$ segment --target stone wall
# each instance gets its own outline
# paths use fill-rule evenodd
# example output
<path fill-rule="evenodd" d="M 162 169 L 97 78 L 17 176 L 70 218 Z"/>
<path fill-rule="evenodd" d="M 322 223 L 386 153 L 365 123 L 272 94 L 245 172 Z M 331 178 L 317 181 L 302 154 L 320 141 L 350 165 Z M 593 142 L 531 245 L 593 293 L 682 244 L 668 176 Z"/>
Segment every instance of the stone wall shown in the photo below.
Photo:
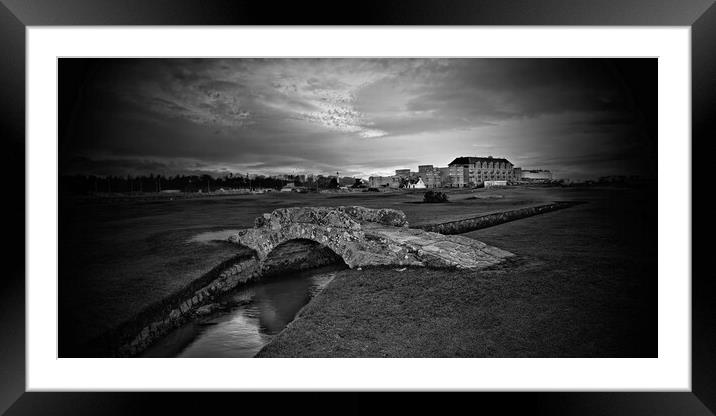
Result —
<path fill-rule="evenodd" d="M 89 357 L 128 357 L 135 356 L 155 341 L 169 332 L 194 318 L 194 311 L 200 306 L 213 302 L 215 298 L 241 284 L 257 278 L 261 275 L 261 264 L 254 256 L 241 255 L 222 263 L 200 278 L 166 298 L 146 308 L 130 320 L 107 332 L 93 340 L 88 345 Z"/>
<path fill-rule="evenodd" d="M 460 234 L 484 228 L 527 217 L 561 209 L 573 206 L 581 202 L 554 202 L 548 204 L 523 208 L 495 213 L 461 220 L 440 223 L 419 225 L 415 227 L 423 230 L 447 235 Z"/>
<path fill-rule="evenodd" d="M 158 339 L 166 334 L 171 330 L 179 327 L 195 317 L 194 312 L 198 307 L 212 302 L 218 296 L 235 288 L 240 284 L 245 283 L 260 276 L 261 272 L 260 262 L 253 258 L 235 264 L 222 271 L 217 278 L 210 283 L 194 291 L 178 296 L 144 325 L 129 342 L 122 344 L 116 354 L 121 357 L 133 356 L 139 353 Z"/>

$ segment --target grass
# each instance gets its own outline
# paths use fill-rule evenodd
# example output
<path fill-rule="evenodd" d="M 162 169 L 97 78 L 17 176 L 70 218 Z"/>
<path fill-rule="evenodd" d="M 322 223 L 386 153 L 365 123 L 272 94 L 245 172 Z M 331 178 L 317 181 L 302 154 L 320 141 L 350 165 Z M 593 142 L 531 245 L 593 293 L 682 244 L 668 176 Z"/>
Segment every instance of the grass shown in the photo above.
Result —
<path fill-rule="evenodd" d="M 251 227 L 256 216 L 280 207 L 353 205 L 404 210 L 411 224 L 453 220 L 546 201 L 595 198 L 603 200 L 617 191 L 598 191 L 591 189 L 536 188 L 512 188 L 450 192 L 450 204 L 415 204 L 410 202 L 421 201 L 423 192 L 313 194 L 281 193 L 167 201 L 99 200 L 62 196 L 60 200 L 59 267 L 59 338 L 60 357 L 79 355 L 84 342 L 132 318 L 143 309 L 191 283 L 220 263 L 240 253 L 236 247 L 222 242 L 190 242 L 192 237 L 206 231 Z M 393 286 L 372 303 L 370 297 L 361 302 L 351 300 L 376 284 L 365 272 L 347 271 L 336 278 L 329 288 L 305 309 L 305 316 L 291 326 L 308 325 L 311 314 L 324 314 L 325 322 L 316 322 L 304 336 L 313 345 L 328 336 L 335 336 L 330 327 L 321 329 L 320 325 L 334 325 L 346 334 L 365 326 L 364 333 L 355 334 L 355 340 L 376 340 L 374 353 L 379 355 L 392 341 L 379 339 L 392 333 L 398 323 L 406 324 L 405 329 L 435 325 L 449 327 L 450 314 L 445 308 L 453 310 L 453 314 L 463 313 L 471 303 L 485 314 L 507 313 L 501 307 L 530 308 L 534 300 L 519 296 L 519 286 L 500 286 L 491 280 L 521 282 L 529 289 L 541 287 L 540 279 L 568 281 L 570 288 L 578 281 L 565 265 L 565 271 L 551 275 L 553 266 L 538 265 L 555 260 L 534 250 L 547 250 L 539 246 L 544 226 L 532 222 L 550 216 L 561 216 L 583 207 L 572 208 L 479 231 L 479 239 L 531 259 L 508 274 L 508 278 L 477 276 L 465 273 L 410 269 L 402 273 L 389 270 L 376 271 L 376 275 Z M 605 267 L 631 267 L 615 261 L 604 246 L 588 256 L 589 262 L 571 271 L 585 270 L 599 291 L 614 293 L 589 267 L 599 264 L 599 252 Z M 474 297 L 467 304 L 452 296 L 457 292 L 491 292 L 508 296 L 507 290 L 515 290 L 514 296 L 504 299 L 519 299 L 517 303 L 500 304 L 495 300 L 487 310 Z M 400 299 L 409 313 L 385 316 L 385 327 L 369 335 L 371 325 L 378 325 L 374 317 L 384 316 L 384 309 L 396 313 L 396 306 L 390 306 L 391 299 Z M 426 300 L 416 301 L 409 309 L 411 296 L 420 300 L 419 292 L 426 288 L 433 294 L 441 312 L 430 321 L 431 311 Z M 616 288 L 631 290 L 617 295 L 632 299 L 647 287 L 638 285 L 631 289 L 620 277 L 614 284 Z M 562 252 L 576 243 L 561 241 L 556 229 L 548 237 Z M 309 352 L 289 347 L 292 330 L 275 345 L 284 345 L 291 354 L 301 355 Z M 583 251 L 609 236 L 597 233 L 595 237 L 585 236 Z M 342 322 L 335 302 L 342 297 L 350 312 Z M 559 291 L 562 301 L 586 292 L 572 288 L 575 292 Z M 418 346 L 430 340 L 417 341 L 421 333 L 413 332 L 406 337 Z M 455 305 L 438 305 L 440 300 L 454 299 Z M 595 230 L 576 228 L 574 233 L 589 233 Z M 641 322 L 627 315 L 626 324 Z M 544 299 L 545 311 L 555 299 Z M 346 354 L 354 348 L 341 344 Z M 424 344 L 423 351 L 435 351 Z M 558 226 L 573 227 L 569 222 Z M 507 230 L 502 236 L 497 229 Z M 615 273 L 628 273 L 618 268 Z M 361 305 L 368 305 L 362 313 Z"/>
<path fill-rule="evenodd" d="M 401 272 L 388 268 L 361 271 L 351 270 L 340 273 L 327 288 L 304 309 L 297 320 L 259 353 L 259 357 L 655 357 L 657 353 L 656 276 L 656 205 L 645 194 L 612 190 L 591 196 L 590 203 L 465 234 L 516 253 L 517 258 L 492 269 L 478 272 L 433 270 L 414 268 Z"/>
<path fill-rule="evenodd" d="M 169 200 L 147 200 L 127 198 L 90 198 L 61 195 L 59 209 L 59 264 L 58 283 L 60 356 L 83 354 L 82 347 L 87 341 L 135 317 L 140 311 L 182 288 L 211 270 L 215 266 L 240 253 L 235 246 L 220 242 L 199 243 L 189 241 L 196 235 L 206 231 L 252 227 L 255 218 L 274 209 L 293 206 L 308 206 L 361 205 L 373 207 L 389 207 L 406 210 L 411 221 L 429 221 L 436 215 L 458 215 L 469 216 L 473 213 L 496 208 L 487 204 L 456 204 L 449 210 L 425 210 L 413 208 L 405 201 L 422 200 L 422 193 L 396 192 L 386 193 L 307 194 L 291 193 L 273 193 L 262 195 L 242 195 Z"/>

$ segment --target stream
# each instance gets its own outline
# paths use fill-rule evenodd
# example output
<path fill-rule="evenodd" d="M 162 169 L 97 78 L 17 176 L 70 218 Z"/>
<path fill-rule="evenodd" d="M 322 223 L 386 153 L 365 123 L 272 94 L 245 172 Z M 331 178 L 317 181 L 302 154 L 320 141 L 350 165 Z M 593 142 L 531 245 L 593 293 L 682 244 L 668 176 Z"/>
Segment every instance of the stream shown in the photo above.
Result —
<path fill-rule="evenodd" d="M 171 332 L 144 351 L 139 357 L 165 357 L 240 358 L 253 357 L 294 319 L 298 312 L 336 276 L 345 266 L 332 265 L 303 271 L 292 272 L 279 276 L 265 278 L 223 296 L 210 306 L 203 308 L 204 315 L 185 325 Z"/>

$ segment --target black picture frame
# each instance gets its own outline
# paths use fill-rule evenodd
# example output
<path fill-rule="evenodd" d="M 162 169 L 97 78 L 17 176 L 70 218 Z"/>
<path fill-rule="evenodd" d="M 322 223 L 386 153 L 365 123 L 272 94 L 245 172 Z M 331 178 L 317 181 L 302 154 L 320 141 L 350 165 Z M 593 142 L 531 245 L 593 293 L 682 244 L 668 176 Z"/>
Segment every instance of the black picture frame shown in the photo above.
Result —
<path fill-rule="evenodd" d="M 4 140 L 3 164 L 9 172 L 25 172 L 25 30 L 26 26 L 69 25 L 454 25 L 512 25 L 691 26 L 692 68 L 692 150 L 716 136 L 716 123 L 709 105 L 716 102 L 716 11 L 713 0 L 679 0 L 655 2 L 646 0 L 598 1 L 593 0 L 445 1 L 360 1 L 350 6 L 317 2 L 294 2 L 283 5 L 267 2 L 232 1 L 94 0 L 0 0 L 0 135 Z M 526 392 L 478 393 L 437 398 L 431 394 L 397 395 L 378 407 L 373 394 L 349 393 L 317 396 L 304 394 L 281 398 L 254 397 L 248 401 L 276 410 L 293 411 L 302 408 L 335 412 L 337 404 L 341 413 L 367 413 L 376 409 L 405 412 L 413 409 L 454 411 L 465 405 L 482 409 L 497 407 L 501 413 L 584 414 L 663 414 L 714 415 L 716 410 L 716 310 L 713 305 L 714 281 L 709 273 L 701 274 L 692 270 L 692 390 L 687 392 L 574 392 L 532 393 Z M 162 413 L 208 413 L 241 400 L 244 413 L 247 403 L 240 393 L 95 393 L 25 392 L 25 198 L 25 183 L 18 178 L 3 194 L 14 196 L 4 204 L 10 214 L 6 219 L 7 262 L 0 283 L 0 413 L 11 415 L 38 414 L 139 414 L 151 412 L 153 404 L 160 404 Z M 704 175 L 696 175 L 692 169 L 693 182 L 700 184 Z M 338 403 L 324 406 L 316 406 L 327 401 Z"/>

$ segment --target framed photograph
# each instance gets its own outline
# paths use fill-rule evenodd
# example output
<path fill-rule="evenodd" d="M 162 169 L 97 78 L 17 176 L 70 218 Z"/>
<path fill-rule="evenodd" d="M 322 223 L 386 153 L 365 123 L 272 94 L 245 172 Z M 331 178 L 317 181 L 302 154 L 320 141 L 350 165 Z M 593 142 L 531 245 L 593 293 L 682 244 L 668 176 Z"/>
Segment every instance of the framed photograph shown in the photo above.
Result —
<path fill-rule="evenodd" d="M 6 62 L 3 66 L 3 137 L 8 137 L 10 172 L 24 171 L 25 181 L 8 181 L 9 195 L 21 195 L 10 228 L 26 243 L 9 249 L 13 267 L 3 283 L 0 411 L 32 415 L 40 409 L 83 414 L 142 411 L 149 392 L 172 392 L 149 397 L 180 411 L 197 411 L 196 403 L 232 401 L 246 392 L 341 392 L 333 397 L 356 413 L 373 407 L 367 392 L 472 392 L 462 399 L 498 406 L 502 412 L 553 414 L 711 414 L 715 408 L 712 282 L 691 269 L 691 232 L 692 146 L 714 131 L 710 110 L 716 79 L 712 55 L 716 12 L 711 1 L 653 4 L 635 1 L 617 6 L 606 2 L 454 2 L 448 10 L 428 1 L 404 6 L 370 3 L 351 16 L 313 13 L 322 6 L 282 8 L 228 2 L 161 4 L 74 1 L 67 4 L 3 1 L 0 13 Z M 447 400 L 458 409 L 461 401 L 411 396 L 395 406 L 444 409 Z M 288 410 L 324 399 L 301 395 L 277 402 Z"/>

